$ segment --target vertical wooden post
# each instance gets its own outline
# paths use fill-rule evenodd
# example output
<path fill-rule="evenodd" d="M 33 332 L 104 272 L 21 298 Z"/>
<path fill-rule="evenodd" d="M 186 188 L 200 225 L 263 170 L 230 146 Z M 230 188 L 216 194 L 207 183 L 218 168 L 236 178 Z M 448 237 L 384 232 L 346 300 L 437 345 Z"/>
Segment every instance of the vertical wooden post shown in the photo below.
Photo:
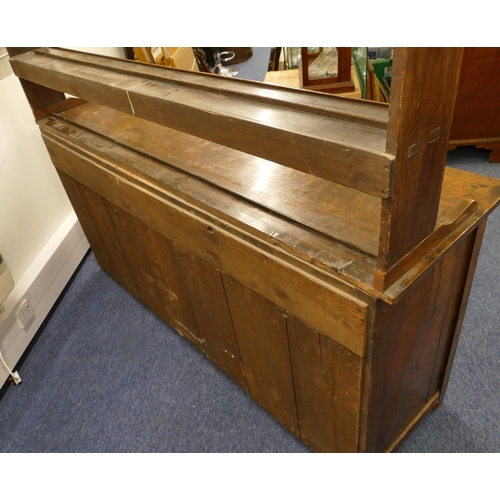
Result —
<path fill-rule="evenodd" d="M 401 259 L 435 229 L 446 157 L 449 134 L 452 120 L 463 51 L 463 48 L 397 48 L 394 52 L 390 107 L 386 151 L 396 157 L 393 184 L 393 198 L 382 200 L 381 228 L 379 243 L 378 272 L 378 286 L 384 288 L 383 274 Z"/>

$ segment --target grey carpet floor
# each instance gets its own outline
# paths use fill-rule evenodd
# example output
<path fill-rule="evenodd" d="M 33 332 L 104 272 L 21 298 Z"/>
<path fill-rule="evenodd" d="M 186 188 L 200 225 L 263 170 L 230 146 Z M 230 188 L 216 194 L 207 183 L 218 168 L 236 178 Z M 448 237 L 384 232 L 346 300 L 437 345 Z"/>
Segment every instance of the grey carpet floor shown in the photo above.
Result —
<path fill-rule="evenodd" d="M 258 81 L 264 81 L 268 69 L 268 65 L 270 57 L 271 49 L 270 47 L 252 47 L 252 57 L 246 61 L 233 65 L 239 69 L 239 73 L 234 76 L 237 78 Z"/>
<path fill-rule="evenodd" d="M 98 267 L 91 253 L 73 280 L 21 367 L 22 385 L 3 390 L 0 402 L 0 452 L 272 452 L 301 453 L 310 451 L 262 409 L 238 386 L 186 341 L 152 314 Z M 500 452 L 500 338 L 499 331 L 500 209 L 491 216 L 487 229 L 446 399 L 441 408 L 427 416 L 401 448 L 399 452 Z M 463 148 L 449 154 L 448 165 L 500 178 L 500 165 L 489 164 L 485 151 Z"/>

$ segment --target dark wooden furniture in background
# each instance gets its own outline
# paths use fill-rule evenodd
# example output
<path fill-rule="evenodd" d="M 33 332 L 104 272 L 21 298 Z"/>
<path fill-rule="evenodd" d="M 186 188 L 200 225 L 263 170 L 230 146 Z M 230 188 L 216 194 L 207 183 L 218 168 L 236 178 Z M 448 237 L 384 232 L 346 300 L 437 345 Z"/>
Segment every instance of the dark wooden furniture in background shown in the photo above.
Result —
<path fill-rule="evenodd" d="M 319 53 L 310 53 L 308 47 L 301 47 L 301 57 L 299 63 L 299 87 L 305 89 L 318 91 L 333 94 L 353 92 L 355 88 L 351 73 L 351 47 L 336 47 L 338 58 L 337 75 L 333 76 L 325 76 L 321 78 L 313 78 L 310 72 L 310 66 L 316 59 L 324 54 L 323 47 L 319 47 Z"/>
<path fill-rule="evenodd" d="M 463 63 L 459 81 L 457 98 L 450 136 L 450 149 L 454 149 L 458 146 L 473 145 L 477 147 L 491 150 L 490 161 L 496 163 L 500 162 L 500 48 L 485 47 L 479 48 L 464 48 Z"/>
<path fill-rule="evenodd" d="M 386 105 L 184 71 L 58 49 L 37 49 L 10 59 L 16 75 L 23 80 L 87 100 L 60 100 L 43 111 L 29 93 L 45 144 L 101 267 L 213 361 L 288 429 L 317 452 L 377 452 L 394 450 L 427 412 L 443 401 L 488 214 L 500 203 L 500 181 L 448 168 L 444 166 L 462 53 L 461 48 L 397 49 L 394 56 L 390 114 Z"/>

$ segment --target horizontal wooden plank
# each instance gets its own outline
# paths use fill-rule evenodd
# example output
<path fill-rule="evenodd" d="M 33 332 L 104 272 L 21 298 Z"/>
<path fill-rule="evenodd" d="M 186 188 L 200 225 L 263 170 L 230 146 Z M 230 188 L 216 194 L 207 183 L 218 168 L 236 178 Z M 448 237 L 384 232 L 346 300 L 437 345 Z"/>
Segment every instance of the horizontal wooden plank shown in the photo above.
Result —
<path fill-rule="evenodd" d="M 302 221 L 307 202 L 311 200 L 310 209 L 314 210 L 314 202 L 320 203 L 319 198 L 303 193 L 307 201 L 298 202 L 295 212 L 287 217 L 278 216 L 270 210 L 220 191 L 220 186 L 215 187 L 142 154 L 137 153 L 85 130 L 71 126 L 52 117 L 39 123 L 44 134 L 76 145 L 79 153 L 93 160 L 97 157 L 103 161 L 119 165 L 124 175 L 137 176 L 161 187 L 162 191 L 182 200 L 190 206 L 199 207 L 212 222 L 223 221 L 226 229 L 245 235 L 253 245 L 260 246 L 310 273 L 317 273 L 318 277 L 350 293 L 359 288 L 373 294 L 372 282 L 376 259 L 347 246 L 321 233 L 326 228 L 316 225 L 317 231 L 312 231 L 293 220 L 296 213 Z M 333 232 L 338 231 L 340 236 L 351 227 L 354 238 L 359 233 L 363 234 L 367 228 L 360 222 L 353 227 L 348 220 L 349 208 L 363 210 L 365 203 L 353 204 L 347 195 L 339 194 L 332 202 L 342 201 L 339 211 L 332 209 L 329 213 Z M 327 184 L 380 204 L 380 200 L 325 181 L 320 181 Z M 281 184 L 291 188 L 291 181 L 275 177 L 272 188 L 280 189 Z M 174 151 L 181 152 L 189 145 L 168 140 Z M 132 127 L 131 136 L 137 135 L 137 142 L 149 140 L 141 134 L 139 127 Z M 365 220 L 369 227 L 373 223 L 372 210 L 366 210 Z M 284 188 L 283 193 L 287 200 L 295 197 L 295 191 Z M 281 170 L 293 177 L 300 174 L 281 166 Z M 204 155 L 212 158 L 215 171 L 218 163 L 219 156 Z M 376 245 L 376 231 L 373 227 L 373 241 Z M 243 153 L 232 151 L 233 154 L 248 156 Z M 322 192 L 326 197 L 328 193 L 325 188 Z M 298 186 L 298 194 L 304 186 Z M 226 185 L 221 178 L 220 184 Z"/>
<path fill-rule="evenodd" d="M 111 145 L 118 144 L 168 165 L 261 207 L 283 216 L 292 221 L 342 242 L 367 254 L 377 256 L 380 200 L 368 195 L 282 166 L 220 145 L 103 107 L 89 103 L 62 114 L 64 121 L 51 120 L 51 130 L 63 132 L 68 138 L 90 146 L 108 157 L 116 153 L 118 148 L 109 149 Z M 160 182 L 165 183 L 165 169 L 159 167 L 156 173 L 149 169 L 151 175 Z M 84 132 L 81 128 L 103 135 L 106 139 Z M 130 157 L 139 158 L 121 148 L 119 152 Z M 145 166 L 138 164 L 136 170 L 146 171 Z M 234 175 L 235 164 L 238 166 L 238 176 Z M 78 126 L 72 128 L 67 122 Z M 195 150 L 198 157 L 192 157 Z M 141 162 L 149 164 L 147 159 Z"/>
<path fill-rule="evenodd" d="M 208 92 L 213 92 L 217 94 L 243 98 L 249 102 L 266 103 L 274 102 L 287 109 L 305 109 L 325 116 L 340 117 L 347 120 L 365 124 L 376 128 L 387 129 L 389 105 L 382 103 L 365 100 L 351 100 L 338 96 L 267 84 L 248 80 L 222 78 L 212 74 L 205 74 L 200 79 L 198 73 L 170 68 L 153 64 L 144 63 L 105 56 L 99 56 L 78 51 L 56 48 L 39 48 L 36 53 L 49 55 L 52 57 L 115 71 L 120 73 L 150 78 Z"/>
<path fill-rule="evenodd" d="M 390 197 L 392 192 L 391 183 L 394 157 L 385 152 L 386 131 L 338 116 L 325 116 L 306 107 L 294 108 L 273 99 L 249 103 L 245 97 L 223 94 L 201 88 L 192 88 L 174 83 L 112 70 L 94 65 L 82 64 L 78 61 L 51 57 L 49 53 L 31 52 L 17 57 L 11 61 L 17 76 L 112 108 L 163 125 L 242 151 L 279 163 L 288 167 L 332 181 L 378 197 Z"/>
<path fill-rule="evenodd" d="M 364 356 L 367 304 L 344 293 L 272 255 L 254 247 L 244 240 L 216 225 L 209 225 L 206 220 L 195 215 L 191 207 L 172 201 L 161 189 L 140 179 L 132 181 L 120 176 L 118 167 L 105 165 L 88 159 L 51 138 L 43 137 L 55 166 L 116 205 L 208 263 L 232 276 L 243 284 L 337 341 L 360 356 Z"/>

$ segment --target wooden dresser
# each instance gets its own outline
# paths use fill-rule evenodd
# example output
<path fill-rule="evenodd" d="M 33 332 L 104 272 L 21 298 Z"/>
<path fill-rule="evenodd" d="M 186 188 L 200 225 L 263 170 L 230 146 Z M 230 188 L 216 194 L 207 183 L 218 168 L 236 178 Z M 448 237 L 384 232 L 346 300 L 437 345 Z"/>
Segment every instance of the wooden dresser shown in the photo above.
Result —
<path fill-rule="evenodd" d="M 500 163 L 500 47 L 470 47 L 464 49 L 463 62 L 459 82 L 454 116 L 451 129 L 449 146 L 451 150 L 459 146 L 473 145 L 479 148 L 483 148 L 491 151 L 489 158 L 491 162 Z"/>
<path fill-rule="evenodd" d="M 444 167 L 462 49 L 397 49 L 394 59 L 392 107 L 312 92 L 183 71 L 59 49 L 39 49 L 21 54 L 11 49 L 11 64 L 24 86 L 48 150 L 100 266 L 201 351 L 312 450 L 326 452 L 382 452 L 394 450 L 426 413 L 437 406 L 444 397 L 488 214 L 500 201 L 500 181 Z M 418 70 L 424 62 L 427 69 L 424 79 Z M 63 92 L 81 98 L 67 100 Z"/>

